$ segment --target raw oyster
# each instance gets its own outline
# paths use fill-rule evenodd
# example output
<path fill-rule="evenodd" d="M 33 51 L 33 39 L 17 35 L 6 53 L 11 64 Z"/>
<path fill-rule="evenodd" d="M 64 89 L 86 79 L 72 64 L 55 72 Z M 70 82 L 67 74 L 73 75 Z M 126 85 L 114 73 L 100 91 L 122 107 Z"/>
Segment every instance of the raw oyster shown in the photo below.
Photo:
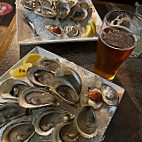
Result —
<path fill-rule="evenodd" d="M 58 77 L 64 78 L 66 80 L 70 83 L 71 83 L 74 88 L 78 94 L 80 94 L 82 86 L 82 82 L 80 77 L 77 72 L 70 68 L 66 67 L 62 68 L 60 68 L 56 71 L 55 76 Z"/>
<path fill-rule="evenodd" d="M 70 104 L 75 104 L 79 101 L 79 97 L 76 91 L 72 85 L 64 79 L 62 78 L 54 78 L 51 82 L 51 88 L 55 94 L 56 94 L 62 99 L 66 102 Z"/>
<path fill-rule="evenodd" d="M 39 61 L 38 66 L 42 67 L 55 73 L 55 72 L 58 68 L 62 66 L 58 59 L 53 59 L 45 57 L 43 58 Z"/>
<path fill-rule="evenodd" d="M 31 88 L 27 88 L 29 89 L 24 90 L 19 98 L 19 105 L 26 108 L 37 108 L 45 106 L 57 105 L 57 101 L 55 97 L 55 96 L 52 95 L 50 91 L 44 90 L 46 89 L 33 87 Z"/>
<path fill-rule="evenodd" d="M 79 29 L 75 26 L 65 26 L 64 29 L 65 33 L 69 36 L 67 37 L 76 37 L 79 33 Z"/>
<path fill-rule="evenodd" d="M 26 109 L 25 109 L 21 107 L 16 103 L 4 103 L 6 104 L 2 104 L 0 107 L 0 129 L 2 127 L 8 122 L 16 118 L 26 115 Z"/>
<path fill-rule="evenodd" d="M 56 6 L 56 10 L 57 16 L 59 20 L 60 21 L 64 20 L 69 14 L 70 12 L 70 8 L 68 4 L 64 2 L 60 1 L 59 1 Z"/>
<path fill-rule="evenodd" d="M 52 141 L 55 142 L 75 142 L 79 139 L 80 135 L 74 123 L 72 122 L 65 122 L 67 123 L 62 123 L 56 127 L 55 128 L 52 134 Z"/>
<path fill-rule="evenodd" d="M 42 6 L 51 8 L 52 6 L 52 0 L 39 0 L 39 1 L 41 5 Z"/>
<path fill-rule="evenodd" d="M 78 1 L 76 0 L 67 0 L 65 1 L 69 4 L 70 8 L 71 8 L 76 5 Z"/>
<path fill-rule="evenodd" d="M 85 9 L 88 10 L 90 6 L 90 4 L 88 0 L 78 0 L 78 4 L 80 7 Z"/>
<path fill-rule="evenodd" d="M 73 7 L 71 14 L 71 19 L 76 22 L 79 22 L 87 18 L 88 14 L 87 10 L 78 6 L 79 5 L 77 5 Z"/>
<path fill-rule="evenodd" d="M 2 134 L 1 142 L 28 142 L 28 141 L 32 136 L 34 133 L 34 126 L 30 123 L 32 122 L 26 121 L 24 122 L 18 122 L 11 125 L 6 128 Z"/>
<path fill-rule="evenodd" d="M 89 91 L 88 96 L 88 104 L 94 108 L 94 109 L 98 109 L 103 105 L 103 101 L 101 91 L 99 89 L 95 88 L 95 89 Z"/>
<path fill-rule="evenodd" d="M 54 77 L 53 73 L 50 71 L 43 68 L 37 67 L 38 66 L 33 66 L 27 70 L 27 74 L 28 78 L 31 82 L 32 83 L 37 86 L 44 87 L 49 87 L 51 81 Z"/>
<path fill-rule="evenodd" d="M 48 7 L 42 6 L 37 7 L 35 10 L 34 8 L 34 13 L 43 17 L 50 18 L 54 18 L 56 16 L 56 12 L 52 9 Z"/>
<path fill-rule="evenodd" d="M 40 6 L 39 0 L 22 0 L 21 3 L 21 5 L 25 8 L 30 10 L 34 10 L 36 7 Z"/>
<path fill-rule="evenodd" d="M 30 87 L 27 83 L 21 80 L 15 79 L 13 79 L 11 78 L 7 80 L 2 83 L 0 87 L 0 97 L 4 99 L 17 99 L 20 95 L 23 90 L 29 87 Z"/>
<path fill-rule="evenodd" d="M 82 137 L 88 138 L 92 138 L 92 137 L 96 136 L 97 132 L 97 125 L 95 111 L 94 113 L 93 107 L 89 106 L 84 106 L 78 113 L 75 119 L 75 123 L 78 131 Z"/>
<path fill-rule="evenodd" d="M 60 110 L 56 109 L 52 109 L 47 111 L 46 111 L 38 115 L 34 121 L 33 122 L 35 129 L 36 133 L 38 133 L 40 135 L 46 135 L 46 136 L 50 134 L 54 129 L 56 125 L 62 122 L 66 122 L 68 120 L 73 118 L 74 116 L 71 114 L 67 112 Z"/>
<path fill-rule="evenodd" d="M 53 34 L 59 37 L 63 36 L 62 35 L 62 31 L 60 27 L 53 25 L 46 25 L 45 28 L 51 32 Z"/>
<path fill-rule="evenodd" d="M 112 106 L 117 106 L 119 102 L 119 98 L 116 91 L 110 86 L 106 85 L 103 85 L 101 88 L 102 96 L 105 103 Z"/>

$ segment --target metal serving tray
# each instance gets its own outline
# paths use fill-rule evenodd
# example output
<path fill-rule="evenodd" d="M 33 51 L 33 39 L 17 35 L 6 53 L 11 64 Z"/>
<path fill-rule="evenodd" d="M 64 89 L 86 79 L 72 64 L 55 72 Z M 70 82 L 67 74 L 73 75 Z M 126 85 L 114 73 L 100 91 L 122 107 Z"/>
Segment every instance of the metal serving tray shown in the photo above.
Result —
<path fill-rule="evenodd" d="M 32 32 L 31 28 L 29 26 L 25 21 L 25 17 L 28 15 L 25 16 L 25 12 L 28 13 L 26 9 L 24 9 L 20 3 L 21 0 L 17 0 L 16 3 L 16 16 L 17 22 L 16 20 L 17 30 L 17 40 L 18 44 L 23 45 L 41 44 L 49 43 L 62 42 L 69 42 L 86 41 L 90 41 L 99 39 L 97 34 L 92 37 L 83 37 L 81 36 L 73 38 L 61 39 L 52 39 L 52 40 L 47 38 L 47 39 L 40 38 L 41 36 L 40 34 L 40 37 L 35 37 Z M 87 0 L 90 2 L 90 7 L 92 11 L 92 16 L 87 18 L 85 22 L 82 22 L 81 26 L 82 28 L 83 26 L 85 31 L 85 27 L 88 22 L 90 20 L 91 20 L 95 21 L 96 25 L 96 29 L 97 33 L 99 33 L 100 27 L 102 23 L 102 21 L 92 2 L 91 0 Z M 35 16 L 39 18 L 41 16 Z M 44 21 L 42 17 L 41 19 Z M 31 11 L 28 12 L 31 13 Z M 37 20 L 40 21 L 42 20 Z"/>
<path fill-rule="evenodd" d="M 85 105 L 86 95 L 88 92 L 88 87 L 90 88 L 94 88 L 101 84 L 100 83 L 101 80 L 101 83 L 106 84 L 112 87 L 117 91 L 117 95 L 119 96 L 119 102 L 121 101 L 124 91 L 125 90 L 121 87 L 104 79 L 93 73 L 79 66 L 74 63 L 67 60 L 57 55 L 43 49 L 39 47 L 37 47 L 33 49 L 29 54 L 36 53 L 40 54 L 42 57 L 46 57 L 56 59 L 58 59 L 64 67 L 65 66 L 72 68 L 80 75 L 82 82 L 82 89 L 80 95 L 80 107 L 75 107 L 64 102 L 65 101 L 60 100 L 61 102 L 59 108 L 63 110 L 68 111 L 76 115 L 80 108 Z M 104 107 L 95 111 L 96 117 L 98 123 L 97 132 L 98 130 L 97 136 L 90 139 L 86 139 L 82 137 L 79 138 L 78 142 L 99 142 L 104 136 L 104 134 L 115 112 L 117 108 L 118 107 L 114 107 L 105 105 Z M 2 82 L 7 79 L 11 77 L 9 73 L 10 71 L 11 70 L 20 66 L 21 64 L 22 66 L 23 59 L 26 57 L 24 57 L 18 62 L 9 70 L 3 75 L 0 78 L 0 82 Z M 30 142 L 35 142 L 39 140 L 45 139 L 46 138 L 40 137 L 36 134 L 35 135 Z M 21 79 L 26 81 L 28 79 L 24 78 L 21 78 Z M 0 129 L 1 133 L 0 136 L 1 136 L 3 129 Z M 47 139 L 50 139 L 51 137 L 52 136 L 48 136 Z M 0 98 L 0 103 L 4 103 L 3 102 Z M 34 115 L 33 117 L 35 117 Z M 16 123 L 16 120 L 15 121 Z"/>

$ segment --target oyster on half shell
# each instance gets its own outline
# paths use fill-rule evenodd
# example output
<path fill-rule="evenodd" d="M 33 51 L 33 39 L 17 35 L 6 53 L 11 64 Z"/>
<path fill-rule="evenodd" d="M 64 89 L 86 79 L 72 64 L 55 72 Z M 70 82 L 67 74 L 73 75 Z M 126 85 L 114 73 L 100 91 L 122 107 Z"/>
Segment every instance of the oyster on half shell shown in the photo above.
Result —
<path fill-rule="evenodd" d="M 16 118 L 26 115 L 26 109 L 21 107 L 16 103 L 5 103 L 1 105 L 0 108 L 0 129 L 2 127 L 8 122 Z"/>
<path fill-rule="evenodd" d="M 65 25 L 64 30 L 67 35 L 67 36 L 71 38 L 71 37 L 75 37 L 79 35 L 79 29 L 75 26 L 66 26 Z"/>
<path fill-rule="evenodd" d="M 80 135 L 74 123 L 72 122 L 66 122 L 64 123 L 59 124 L 57 127 L 55 127 L 54 131 L 53 129 L 52 137 L 52 141 L 55 142 L 77 142 L 78 138 L 79 140 Z"/>
<path fill-rule="evenodd" d="M 42 6 L 51 8 L 52 6 L 52 0 L 39 0 L 39 1 Z"/>
<path fill-rule="evenodd" d="M 96 136 L 97 132 L 97 124 L 95 112 L 94 113 L 93 107 L 89 106 L 85 106 L 82 108 L 81 109 L 76 116 L 75 121 L 76 126 L 78 131 L 82 137 L 88 138 L 92 138 L 92 137 Z"/>
<path fill-rule="evenodd" d="M 37 86 L 44 87 L 49 87 L 50 85 L 51 80 L 54 78 L 54 74 L 50 71 L 46 69 L 40 67 L 34 66 L 33 66 L 27 70 L 27 74 L 28 78 L 31 82 L 32 83 Z"/>
<path fill-rule="evenodd" d="M 40 135 L 46 135 L 46 136 L 50 134 L 51 134 L 51 133 L 54 129 L 56 125 L 62 122 L 66 122 L 68 120 L 73 118 L 74 116 L 71 114 L 67 112 L 61 110 L 55 109 L 50 109 L 50 110 L 43 112 L 37 116 L 33 122 L 35 129 L 36 133 L 38 133 Z"/>
<path fill-rule="evenodd" d="M 2 134 L 1 142 L 28 142 L 28 141 L 32 136 L 34 133 L 34 126 L 30 123 L 32 122 L 26 121 L 24 122 L 18 122 L 11 125 L 6 128 Z"/>
<path fill-rule="evenodd" d="M 54 78 L 51 82 L 51 91 L 52 89 L 54 93 L 55 91 L 55 95 L 56 94 L 62 99 L 66 102 L 70 104 L 74 104 L 73 105 L 77 103 L 79 101 L 79 97 L 76 91 L 72 85 L 64 79 L 62 78 Z"/>
<path fill-rule="evenodd" d="M 39 108 L 45 106 L 49 106 L 58 105 L 57 101 L 54 95 L 52 94 L 51 93 L 51 92 L 42 88 L 41 88 L 31 87 L 33 88 L 29 88 L 25 90 L 24 90 L 19 98 L 19 105 L 25 108 Z"/>
<path fill-rule="evenodd" d="M 11 79 L 8 79 L 1 84 L 0 87 L 0 97 L 4 99 L 17 99 L 20 95 L 23 90 L 29 87 L 30 87 L 27 83 L 23 81 L 18 79 L 14 79 L 10 78 Z"/>

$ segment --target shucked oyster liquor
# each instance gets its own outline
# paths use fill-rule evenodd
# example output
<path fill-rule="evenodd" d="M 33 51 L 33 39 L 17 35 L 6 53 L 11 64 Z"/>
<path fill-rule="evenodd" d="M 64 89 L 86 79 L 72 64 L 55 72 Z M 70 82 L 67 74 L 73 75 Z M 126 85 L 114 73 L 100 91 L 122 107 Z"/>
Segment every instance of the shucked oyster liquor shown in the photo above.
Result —
<path fill-rule="evenodd" d="M 50 71 L 46 69 L 40 67 L 34 66 L 33 66 L 27 70 L 27 74 L 28 78 L 31 82 L 32 83 L 37 86 L 44 87 L 49 87 L 50 85 L 51 80 L 54 78 L 54 74 Z"/>
<path fill-rule="evenodd" d="M 34 126 L 30 123 L 32 122 L 26 121 L 24 122 L 19 122 L 12 124 L 6 128 L 2 134 L 1 142 L 28 142 L 28 141 L 32 136 L 34 133 Z"/>
<path fill-rule="evenodd" d="M 71 114 L 67 112 L 62 111 L 62 110 L 55 109 L 52 109 L 48 110 L 38 115 L 34 121 L 33 122 L 35 129 L 36 133 L 38 133 L 40 135 L 44 135 L 46 136 L 50 134 L 54 129 L 56 125 L 62 122 L 66 122 L 68 120 L 73 118 L 74 116 Z"/>
<path fill-rule="evenodd" d="M 11 79 L 8 79 L 1 84 L 0 89 L 0 97 L 6 99 L 17 99 L 20 95 L 23 90 L 29 87 L 29 85 L 25 82 L 21 80 L 15 79 L 9 78 Z"/>
<path fill-rule="evenodd" d="M 26 115 L 26 109 L 21 107 L 16 103 L 4 103 L 6 104 L 2 104 L 0 107 L 0 129 L 2 127 L 8 122 L 16 118 Z"/>
<path fill-rule="evenodd" d="M 78 113 L 75 119 L 75 123 L 78 131 L 82 137 L 88 138 L 92 138 L 92 137 L 96 136 L 97 132 L 97 124 L 95 112 L 94 113 L 93 107 L 89 106 L 84 106 Z"/>
<path fill-rule="evenodd" d="M 51 91 L 46 90 L 42 88 L 30 87 L 32 88 L 29 88 L 23 91 L 20 97 L 19 98 L 19 105 L 25 108 L 38 108 L 46 106 L 49 106 L 58 105 L 57 101 L 55 97 L 55 95 L 54 97 L 52 93 L 51 95 Z"/>

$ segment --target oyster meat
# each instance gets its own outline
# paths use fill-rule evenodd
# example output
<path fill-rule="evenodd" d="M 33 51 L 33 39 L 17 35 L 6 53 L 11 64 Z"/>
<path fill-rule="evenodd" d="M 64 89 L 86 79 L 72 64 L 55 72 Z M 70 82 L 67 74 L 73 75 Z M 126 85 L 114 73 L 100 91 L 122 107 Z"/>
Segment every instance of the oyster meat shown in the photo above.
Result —
<path fill-rule="evenodd" d="M 37 7 L 41 5 L 40 4 L 39 0 L 22 0 L 21 3 L 21 5 L 25 8 L 29 10 L 33 10 Z"/>
<path fill-rule="evenodd" d="M 39 0 L 39 1 L 41 5 L 42 6 L 51 8 L 52 6 L 52 0 Z"/>
<path fill-rule="evenodd" d="M 79 5 L 77 5 L 73 7 L 72 10 L 71 14 L 71 18 L 73 21 L 78 22 L 82 21 L 87 18 L 88 14 L 87 10 L 78 6 Z"/>
<path fill-rule="evenodd" d="M 90 6 L 90 4 L 88 0 L 78 0 L 78 4 L 80 7 L 85 9 L 88 10 Z"/>
<path fill-rule="evenodd" d="M 28 78 L 31 82 L 32 83 L 37 86 L 44 87 L 49 87 L 50 85 L 51 80 L 54 78 L 54 74 L 50 71 L 46 69 L 40 67 L 34 66 L 33 66 L 27 70 L 27 74 Z"/>
<path fill-rule="evenodd" d="M 35 129 L 36 133 L 38 133 L 40 135 L 46 135 L 46 136 L 50 134 L 51 134 L 51 133 L 54 129 L 56 125 L 62 122 L 66 122 L 67 120 L 72 119 L 73 115 L 72 115 L 69 113 L 56 109 L 53 109 L 46 111 L 38 115 L 34 121 L 33 122 Z"/>
<path fill-rule="evenodd" d="M 78 131 L 82 137 L 88 138 L 92 138 L 92 137 L 96 136 L 97 132 L 97 125 L 95 111 L 94 113 L 93 107 L 89 106 L 84 106 L 78 113 L 75 119 L 75 123 Z"/>
<path fill-rule="evenodd" d="M 10 78 L 11 79 L 8 79 L 1 84 L 0 89 L 0 97 L 4 99 L 17 99 L 20 95 L 23 90 L 29 87 L 30 87 L 27 83 L 23 81 L 18 79 L 14 79 Z"/>
<path fill-rule="evenodd" d="M 105 103 L 111 106 L 117 106 L 119 102 L 119 98 L 116 91 L 110 86 L 106 85 L 103 85 L 101 88 L 102 96 Z"/>
<path fill-rule="evenodd" d="M 57 60 L 59 59 L 53 59 L 45 57 L 43 58 L 39 61 L 38 66 L 42 67 L 55 73 L 56 70 L 60 67 L 61 67 L 61 63 Z"/>
<path fill-rule="evenodd" d="M 0 128 L 4 126 L 5 124 L 14 119 L 22 116 L 26 115 L 26 109 L 25 109 L 21 107 L 16 103 L 4 103 L 6 104 L 2 104 L 0 107 Z"/>
<path fill-rule="evenodd" d="M 55 128 L 52 134 L 52 141 L 55 142 L 75 142 L 79 139 L 80 135 L 74 123 L 72 122 L 65 122 L 67 123 L 62 123 L 56 127 Z"/>
<path fill-rule="evenodd" d="M 56 94 L 62 99 L 66 102 L 70 104 L 74 104 L 73 105 L 77 103 L 79 101 L 79 97 L 76 91 L 72 85 L 64 79 L 62 78 L 54 78 L 51 82 L 51 88 L 55 94 Z"/>
<path fill-rule="evenodd" d="M 55 97 L 56 96 L 52 96 L 54 95 L 50 93 L 52 92 L 46 90 L 42 88 L 31 87 L 33 88 L 29 88 L 25 90 L 24 90 L 19 98 L 19 105 L 26 108 L 39 108 L 45 106 L 47 106 L 58 105 L 57 101 Z"/>
<path fill-rule="evenodd" d="M 75 26 L 66 26 L 65 25 L 64 30 L 67 35 L 67 36 L 71 38 L 71 37 L 75 37 L 78 36 L 79 32 L 79 29 Z"/>
<path fill-rule="evenodd" d="M 71 84 L 72 84 L 72 85 L 78 94 L 80 94 L 82 86 L 82 82 L 80 77 L 77 72 L 72 69 L 67 67 L 62 67 L 64 68 L 60 68 L 56 71 L 55 76 L 58 77 L 64 78 L 66 80 Z"/>
<path fill-rule="evenodd" d="M 47 18 L 54 18 L 56 16 L 56 12 L 52 9 L 48 7 L 42 6 L 40 6 L 34 9 L 34 13 L 40 16 Z"/>
<path fill-rule="evenodd" d="M 18 122 L 11 125 L 6 128 L 2 134 L 1 142 L 25 142 L 29 140 L 34 133 L 34 126 L 30 123 L 32 122 L 28 122 L 28 121 L 26 122 Z"/>

